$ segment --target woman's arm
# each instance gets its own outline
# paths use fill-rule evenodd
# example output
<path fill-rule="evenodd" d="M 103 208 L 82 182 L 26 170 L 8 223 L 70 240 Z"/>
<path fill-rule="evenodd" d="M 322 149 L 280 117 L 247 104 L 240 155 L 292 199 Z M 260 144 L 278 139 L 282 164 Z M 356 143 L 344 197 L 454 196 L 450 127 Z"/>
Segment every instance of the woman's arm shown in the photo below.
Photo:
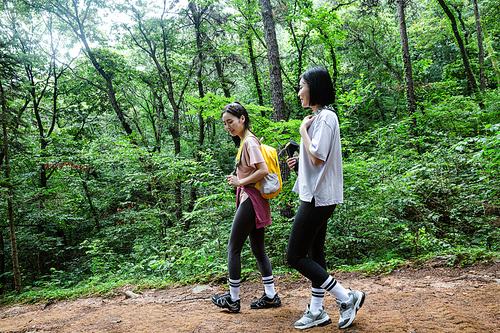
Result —
<path fill-rule="evenodd" d="M 300 128 L 300 133 L 306 150 L 308 155 L 312 161 L 315 166 L 318 166 L 325 162 L 324 161 L 314 156 L 310 151 L 311 140 L 307 131 L 312 122 L 315 118 L 315 116 L 306 116 L 303 121 Z"/>
<path fill-rule="evenodd" d="M 235 175 L 231 175 L 227 176 L 228 181 L 229 185 L 235 186 L 236 187 L 250 184 L 254 184 L 261 180 L 263 178 L 268 175 L 269 172 L 267 166 L 265 162 L 261 162 L 256 164 L 256 171 L 254 172 L 250 175 L 240 180 Z"/>

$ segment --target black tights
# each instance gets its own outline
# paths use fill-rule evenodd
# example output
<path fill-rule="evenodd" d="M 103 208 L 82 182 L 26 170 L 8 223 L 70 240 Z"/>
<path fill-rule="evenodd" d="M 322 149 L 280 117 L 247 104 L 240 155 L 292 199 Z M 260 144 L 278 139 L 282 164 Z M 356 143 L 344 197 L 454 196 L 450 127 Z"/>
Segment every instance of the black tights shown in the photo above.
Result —
<path fill-rule="evenodd" d="M 326 269 L 326 263 L 324 250 L 324 246 L 327 228 L 327 222 L 333 213 L 336 205 L 315 207 L 314 197 L 311 203 L 302 201 L 296 215 L 290 234 L 287 252 L 287 260 L 290 265 L 310 280 L 313 288 L 321 288 L 321 285 L 328 279 L 329 275 Z"/>
<path fill-rule="evenodd" d="M 265 249 L 264 236 L 264 228 L 256 229 L 255 219 L 256 215 L 250 198 L 247 198 L 244 202 L 240 204 L 235 215 L 232 226 L 228 248 L 228 262 L 229 278 L 233 280 L 239 280 L 241 277 L 241 259 L 240 254 L 247 237 L 249 237 L 251 250 L 257 261 L 259 269 L 263 277 L 272 276 L 272 270 L 271 264 Z"/>

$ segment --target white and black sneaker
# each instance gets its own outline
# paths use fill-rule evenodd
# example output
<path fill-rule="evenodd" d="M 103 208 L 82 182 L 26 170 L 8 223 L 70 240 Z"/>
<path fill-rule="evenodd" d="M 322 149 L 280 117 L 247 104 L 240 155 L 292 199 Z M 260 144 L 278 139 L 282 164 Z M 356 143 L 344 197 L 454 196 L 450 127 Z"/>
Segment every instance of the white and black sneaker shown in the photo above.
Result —
<path fill-rule="evenodd" d="M 256 301 L 251 303 L 251 309 L 256 309 L 273 308 L 280 307 L 281 305 L 281 301 L 277 293 L 275 294 L 273 298 L 268 297 L 264 292 L 260 299 Z"/>
<path fill-rule="evenodd" d="M 332 323 L 331 319 L 325 311 L 323 306 L 320 311 L 317 315 L 313 315 L 310 309 L 309 303 L 305 312 L 301 319 L 294 323 L 294 327 L 298 329 L 305 329 L 310 328 L 316 326 L 324 326 Z"/>
<path fill-rule="evenodd" d="M 220 296 L 216 295 L 212 296 L 212 302 L 219 307 L 228 309 L 231 312 L 239 312 L 240 310 L 240 300 L 232 301 L 230 294 L 231 293 L 227 293 L 226 295 Z"/>
<path fill-rule="evenodd" d="M 357 310 L 359 310 L 363 304 L 365 299 L 365 293 L 352 290 L 348 292 L 349 300 L 344 302 L 336 299 L 339 309 L 340 313 L 340 317 L 338 323 L 339 328 L 343 329 L 349 327 L 352 323 L 356 316 Z"/>

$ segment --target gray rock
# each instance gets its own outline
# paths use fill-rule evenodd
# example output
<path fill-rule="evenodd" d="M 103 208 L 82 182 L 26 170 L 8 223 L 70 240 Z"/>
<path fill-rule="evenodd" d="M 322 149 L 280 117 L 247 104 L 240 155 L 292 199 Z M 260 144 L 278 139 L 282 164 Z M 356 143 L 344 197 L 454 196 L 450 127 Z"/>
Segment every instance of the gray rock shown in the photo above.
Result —
<path fill-rule="evenodd" d="M 203 292 L 207 290 L 211 290 L 212 288 L 210 286 L 206 285 L 199 285 L 192 289 L 192 292 L 196 294 Z"/>

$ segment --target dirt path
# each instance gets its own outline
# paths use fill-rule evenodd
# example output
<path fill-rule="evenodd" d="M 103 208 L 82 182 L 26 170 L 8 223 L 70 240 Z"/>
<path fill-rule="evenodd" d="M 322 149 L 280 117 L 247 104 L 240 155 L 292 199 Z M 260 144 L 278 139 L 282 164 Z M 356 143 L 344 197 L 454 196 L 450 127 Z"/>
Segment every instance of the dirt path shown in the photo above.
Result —
<path fill-rule="evenodd" d="M 99 297 L 57 302 L 49 305 L 0 307 L 0 332 L 197 332 L 301 332 L 293 328 L 293 323 L 301 317 L 310 297 L 310 284 L 305 280 L 291 281 L 285 276 L 275 276 L 276 285 L 283 304 L 280 309 L 250 310 L 250 303 L 262 294 L 261 282 L 252 281 L 242 282 L 242 312 L 235 314 L 221 311 L 210 302 L 210 295 L 226 293 L 225 287 L 219 285 L 193 286 L 164 290 L 145 290 L 136 299 L 127 299 L 123 296 L 108 298 Z M 324 302 L 325 308 L 334 322 L 327 326 L 310 329 L 306 332 L 416 332 L 500 332 L 500 263 L 464 268 L 447 268 L 438 261 L 418 269 L 408 268 L 395 271 L 389 275 L 380 275 L 362 278 L 359 273 L 336 274 L 336 278 L 345 286 L 366 292 L 367 296 L 365 303 L 352 326 L 344 331 L 337 328 L 338 310 L 332 296 L 327 295 Z"/>

